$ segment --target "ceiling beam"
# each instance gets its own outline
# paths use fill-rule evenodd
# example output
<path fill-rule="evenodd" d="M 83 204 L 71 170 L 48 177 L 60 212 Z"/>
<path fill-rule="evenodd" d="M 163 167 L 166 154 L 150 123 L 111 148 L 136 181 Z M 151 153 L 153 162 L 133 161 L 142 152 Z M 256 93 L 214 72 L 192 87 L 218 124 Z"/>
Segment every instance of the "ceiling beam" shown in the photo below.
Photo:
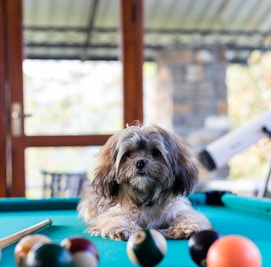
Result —
<path fill-rule="evenodd" d="M 86 52 L 86 48 L 90 46 L 91 42 L 92 32 L 94 27 L 95 19 L 97 12 L 96 13 L 98 6 L 98 0 L 93 0 L 93 2 L 90 9 L 88 25 L 86 29 L 86 33 L 85 42 L 82 50 L 81 59 L 84 60 L 86 56 L 87 50 Z"/>
<path fill-rule="evenodd" d="M 255 35 L 266 36 L 271 35 L 271 31 L 260 31 L 252 30 L 246 31 L 241 29 L 239 30 L 232 30 L 232 31 L 221 29 L 211 30 L 195 29 L 197 28 L 192 29 L 172 28 L 173 29 L 159 28 L 144 28 L 144 34 L 149 34 L 153 33 L 160 34 L 175 34 L 188 35 L 192 34 L 209 35 L 227 35 L 238 36 L 242 35 L 247 36 Z M 24 32 L 31 32 L 35 33 L 36 32 L 42 33 L 42 32 L 46 33 L 55 32 L 82 32 L 84 33 L 89 31 L 89 27 L 66 27 L 34 26 L 24 26 L 23 29 Z M 118 28 L 112 27 L 92 27 L 92 32 L 101 33 L 108 33 L 112 34 L 113 33 L 118 34 Z"/>
<path fill-rule="evenodd" d="M 189 43 L 180 43 L 180 47 L 191 47 L 195 49 L 210 49 L 214 47 L 221 46 L 222 46 L 229 50 L 244 51 L 258 50 L 263 51 L 270 51 L 271 47 L 270 46 L 258 45 L 240 45 L 232 43 L 225 43 L 207 44 L 203 42 L 200 44 L 192 45 Z M 26 48 L 38 48 L 45 49 L 49 48 L 66 49 L 78 49 L 87 48 L 89 47 L 84 44 L 79 44 L 81 43 L 76 44 L 58 43 L 52 43 L 54 44 L 48 43 L 27 43 L 29 44 L 25 44 Z M 101 49 L 116 50 L 120 49 L 118 44 L 110 43 L 112 44 L 106 43 L 101 43 L 97 44 L 93 44 L 90 49 Z M 166 46 L 157 44 L 145 44 L 144 49 L 149 49 L 154 51 L 158 51 L 166 48 Z"/>

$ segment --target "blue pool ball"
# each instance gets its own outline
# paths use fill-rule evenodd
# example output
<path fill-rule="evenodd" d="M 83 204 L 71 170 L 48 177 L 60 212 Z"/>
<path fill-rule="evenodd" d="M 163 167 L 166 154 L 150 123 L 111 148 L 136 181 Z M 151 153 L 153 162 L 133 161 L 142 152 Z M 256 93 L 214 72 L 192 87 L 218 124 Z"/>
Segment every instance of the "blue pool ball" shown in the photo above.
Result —
<path fill-rule="evenodd" d="M 30 251 L 27 256 L 26 265 L 28 267 L 74 267 L 72 256 L 68 250 L 67 250 L 63 247 L 57 244 L 53 243 L 49 243 L 45 244 L 39 244 L 33 247 Z"/>
<path fill-rule="evenodd" d="M 207 253 L 210 247 L 215 241 L 221 237 L 221 235 L 217 232 L 213 230 L 203 230 L 191 236 L 188 242 L 188 244 L 190 255 L 192 259 L 198 266 L 205 267 L 206 265 L 206 259 Z"/>
<path fill-rule="evenodd" d="M 134 264 L 145 267 L 149 267 L 154 266 L 160 262 L 164 257 L 167 251 L 167 243 L 165 237 L 161 233 L 156 230 L 152 229 L 147 229 L 136 232 L 129 239 L 127 243 L 126 250 L 127 248 L 127 254 L 129 258 Z"/>

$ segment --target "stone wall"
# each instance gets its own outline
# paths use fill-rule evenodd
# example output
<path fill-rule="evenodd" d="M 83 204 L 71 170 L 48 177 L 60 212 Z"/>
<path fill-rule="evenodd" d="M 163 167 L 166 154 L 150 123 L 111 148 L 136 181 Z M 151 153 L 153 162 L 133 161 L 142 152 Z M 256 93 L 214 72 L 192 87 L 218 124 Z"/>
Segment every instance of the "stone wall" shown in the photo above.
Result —
<path fill-rule="evenodd" d="M 164 127 L 184 136 L 197 152 L 203 148 L 209 143 L 223 134 L 228 130 L 229 124 L 227 113 L 227 101 L 226 74 L 227 64 L 224 55 L 224 50 L 220 47 L 215 46 L 207 49 L 197 48 L 183 48 L 163 51 L 157 58 L 157 79 L 155 89 L 153 96 L 153 121 Z M 211 174 L 218 178 L 225 178 L 228 174 L 228 168 L 216 172 Z"/>

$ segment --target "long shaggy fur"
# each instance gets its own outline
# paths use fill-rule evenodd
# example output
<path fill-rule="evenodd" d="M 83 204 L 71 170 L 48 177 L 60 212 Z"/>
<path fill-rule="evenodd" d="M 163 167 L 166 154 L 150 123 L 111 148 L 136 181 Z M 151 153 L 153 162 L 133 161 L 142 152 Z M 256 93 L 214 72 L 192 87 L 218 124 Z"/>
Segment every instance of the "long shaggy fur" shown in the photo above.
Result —
<path fill-rule="evenodd" d="M 197 163 L 188 146 L 182 138 L 157 126 L 131 126 L 110 137 L 100 152 L 93 180 L 84 192 L 78 207 L 79 214 L 89 226 L 88 231 L 91 235 L 106 237 L 117 240 L 126 240 L 136 231 L 146 228 L 154 228 L 161 232 L 166 238 L 177 239 L 187 239 L 194 233 L 200 230 L 211 228 L 209 221 L 201 214 L 194 210 L 186 197 L 192 190 L 198 176 Z"/>

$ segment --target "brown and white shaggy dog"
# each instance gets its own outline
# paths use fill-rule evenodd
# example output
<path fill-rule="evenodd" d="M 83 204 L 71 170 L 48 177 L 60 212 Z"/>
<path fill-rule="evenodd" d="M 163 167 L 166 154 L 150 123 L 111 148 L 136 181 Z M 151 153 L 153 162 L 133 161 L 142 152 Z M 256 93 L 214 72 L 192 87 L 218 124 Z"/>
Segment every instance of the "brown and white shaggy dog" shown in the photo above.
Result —
<path fill-rule="evenodd" d="M 166 238 L 175 239 L 187 239 L 194 233 L 204 229 L 212 228 L 210 222 L 200 213 L 195 211 L 186 197 L 191 191 L 197 179 L 197 161 L 191 152 L 189 147 L 182 138 L 157 126 L 136 126 L 127 127 L 110 138 L 101 150 L 98 160 L 93 179 L 84 192 L 78 207 L 79 214 L 89 226 L 88 231 L 91 235 L 106 237 L 117 240 L 126 240 L 136 231 L 147 228 L 154 228 L 163 234 Z"/>

